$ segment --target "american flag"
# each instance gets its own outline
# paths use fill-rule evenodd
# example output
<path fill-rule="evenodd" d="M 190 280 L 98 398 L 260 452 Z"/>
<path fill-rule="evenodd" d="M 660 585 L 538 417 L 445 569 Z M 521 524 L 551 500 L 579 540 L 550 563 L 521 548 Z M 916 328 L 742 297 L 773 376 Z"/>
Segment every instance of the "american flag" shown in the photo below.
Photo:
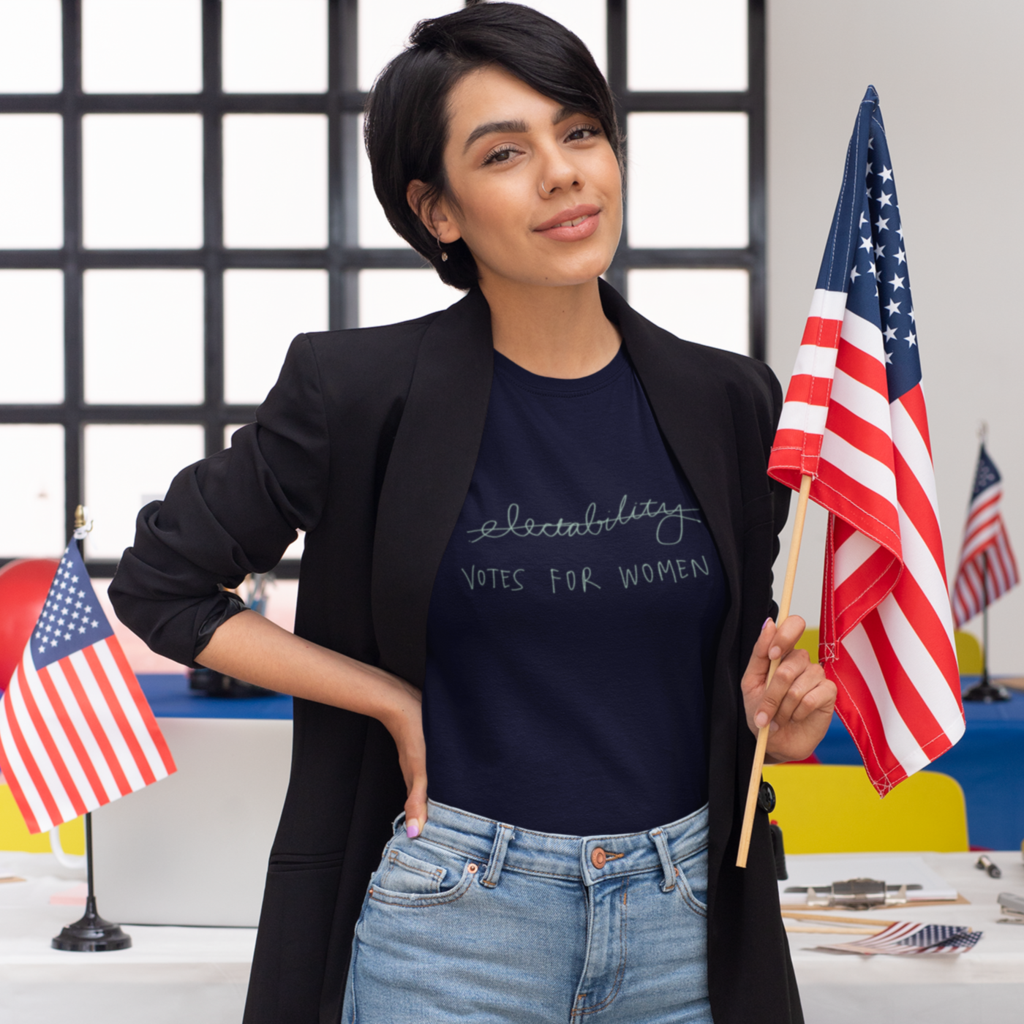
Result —
<path fill-rule="evenodd" d="M 770 461 L 769 475 L 795 489 L 805 474 L 812 477 L 810 496 L 829 511 L 821 617 L 820 660 L 838 688 L 837 711 L 858 747 L 870 779 L 881 795 L 949 749 L 965 731 L 940 530 L 915 318 L 893 172 L 876 91 L 869 87 L 860 108 L 847 155 L 843 184 Z"/>
<path fill-rule="evenodd" d="M 31 638 L 0 702 L 0 767 L 31 833 L 42 832 L 174 773 L 175 764 L 136 678 L 98 602 L 75 539 L 70 540 Z"/>
<path fill-rule="evenodd" d="M 952 593 L 952 605 L 955 624 L 958 628 L 1017 584 L 1019 579 L 1016 563 L 1000 513 L 1002 487 L 1000 475 L 982 443 L 967 518 L 957 574 Z"/>

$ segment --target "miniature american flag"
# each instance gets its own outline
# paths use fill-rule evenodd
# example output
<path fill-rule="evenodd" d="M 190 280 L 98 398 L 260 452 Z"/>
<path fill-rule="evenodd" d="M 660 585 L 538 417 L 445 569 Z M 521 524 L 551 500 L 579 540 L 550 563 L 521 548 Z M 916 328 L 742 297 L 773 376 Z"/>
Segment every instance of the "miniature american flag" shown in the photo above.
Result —
<path fill-rule="evenodd" d="M 74 538 L 70 540 L 32 635 L 0 703 L 0 767 L 31 833 L 42 832 L 174 773 L 175 764 L 136 678 L 98 602 Z"/>
<path fill-rule="evenodd" d="M 770 461 L 769 475 L 795 489 L 805 474 L 812 477 L 810 497 L 829 511 L 821 616 L 820 661 L 838 688 L 837 711 L 858 747 L 870 779 L 881 795 L 949 749 L 965 731 L 944 562 L 915 319 L 895 185 L 877 94 L 871 86 L 863 99 L 847 154 L 844 180 Z"/>
<path fill-rule="evenodd" d="M 1017 567 L 1001 515 L 1002 488 L 1000 474 L 982 444 L 980 451 L 975 480 L 968 512 L 958 570 L 952 593 L 952 605 L 955 624 L 958 628 L 1004 594 L 1019 582 Z"/>

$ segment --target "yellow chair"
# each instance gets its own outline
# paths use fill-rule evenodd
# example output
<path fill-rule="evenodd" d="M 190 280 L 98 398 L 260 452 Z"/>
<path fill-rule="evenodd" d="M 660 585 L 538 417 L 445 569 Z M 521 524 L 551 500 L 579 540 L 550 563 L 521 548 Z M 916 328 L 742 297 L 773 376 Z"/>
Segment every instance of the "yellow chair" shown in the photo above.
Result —
<path fill-rule="evenodd" d="M 802 636 L 795 646 L 798 649 L 805 649 L 809 654 L 811 662 L 815 664 L 819 663 L 819 644 L 820 632 L 818 627 L 807 627 Z"/>
<path fill-rule="evenodd" d="M 846 852 L 914 851 L 960 852 L 969 850 L 965 800 L 960 785 L 947 774 L 922 770 L 900 784 L 883 799 L 878 797 L 862 766 L 798 764 L 765 766 L 764 777 L 776 791 L 777 805 L 771 816 L 783 832 L 786 853 L 798 854 Z"/>
<path fill-rule="evenodd" d="M 981 645 L 977 637 L 966 631 L 956 630 L 954 635 L 957 659 L 960 675 L 981 675 L 983 668 L 983 657 Z"/>
<path fill-rule="evenodd" d="M 31 834 L 26 826 L 8 785 L 0 783 L 0 850 L 39 853 L 51 853 L 49 833 Z M 60 826 L 61 846 L 65 853 L 84 856 L 85 848 L 83 819 L 79 818 Z"/>

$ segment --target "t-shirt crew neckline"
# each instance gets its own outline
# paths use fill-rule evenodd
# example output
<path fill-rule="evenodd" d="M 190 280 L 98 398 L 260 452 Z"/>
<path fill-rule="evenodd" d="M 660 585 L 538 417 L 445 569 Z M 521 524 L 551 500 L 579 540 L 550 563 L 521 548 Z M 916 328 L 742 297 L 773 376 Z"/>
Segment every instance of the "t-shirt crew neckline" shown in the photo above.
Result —
<path fill-rule="evenodd" d="M 566 396 L 577 396 L 590 394 L 609 385 L 630 369 L 624 346 L 621 344 L 609 363 L 593 374 L 577 378 L 559 378 L 537 375 L 525 369 L 498 351 L 494 350 L 494 369 L 504 377 L 523 389 L 541 394 L 558 394 Z"/>

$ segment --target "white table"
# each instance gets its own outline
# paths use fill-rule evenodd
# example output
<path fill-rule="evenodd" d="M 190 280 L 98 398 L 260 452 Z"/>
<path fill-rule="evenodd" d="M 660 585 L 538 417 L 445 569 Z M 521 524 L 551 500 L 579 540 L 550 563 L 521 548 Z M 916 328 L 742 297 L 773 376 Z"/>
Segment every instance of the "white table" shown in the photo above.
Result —
<path fill-rule="evenodd" d="M 820 934 L 790 933 L 790 945 L 807 1024 L 1020 1024 L 1024 1019 L 1024 925 L 999 924 L 998 893 L 1006 891 L 1024 895 L 1024 864 L 1020 850 L 992 852 L 989 856 L 1002 869 L 1002 878 L 997 880 L 974 868 L 978 853 L 923 854 L 924 861 L 970 901 L 969 905 L 894 908 L 862 913 L 866 919 L 922 921 L 926 923 L 967 925 L 985 934 L 977 946 L 967 953 L 949 957 L 844 956 L 815 951 L 811 947 L 843 940 Z M 800 858 L 789 856 L 791 876 Z"/>
<path fill-rule="evenodd" d="M 12 873 L 28 879 L 23 883 L 0 883 L 0 1021 L 9 1024 L 237 1024 L 241 1019 L 256 933 L 254 928 L 167 927 L 125 926 L 134 943 L 129 950 L 88 954 L 51 950 L 49 940 L 84 913 L 82 906 L 50 905 L 50 897 L 84 880 L 84 870 L 61 869 L 53 855 L 0 852 L 0 873 Z M 102 892 L 97 891 L 98 911 L 105 916 Z"/>

